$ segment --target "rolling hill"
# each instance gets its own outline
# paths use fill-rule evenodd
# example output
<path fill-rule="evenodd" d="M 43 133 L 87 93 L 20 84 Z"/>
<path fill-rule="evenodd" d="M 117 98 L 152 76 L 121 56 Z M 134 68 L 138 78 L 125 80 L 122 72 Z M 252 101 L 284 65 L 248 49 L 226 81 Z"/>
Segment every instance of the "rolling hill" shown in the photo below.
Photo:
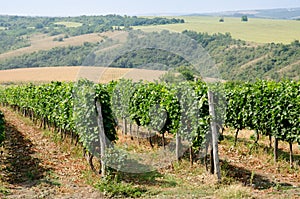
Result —
<path fill-rule="evenodd" d="M 278 20 L 250 18 L 248 22 L 241 22 L 239 18 L 224 18 L 224 22 L 219 22 L 220 17 L 202 16 L 185 16 L 180 20 L 171 17 L 163 18 L 142 18 L 143 26 L 130 26 L 126 28 L 140 29 L 149 33 L 166 29 L 172 31 L 164 34 L 173 34 L 172 32 L 182 32 L 198 42 L 213 59 L 221 74 L 221 79 L 229 80 L 254 81 L 258 79 L 271 79 L 275 80 L 288 79 L 299 80 L 300 72 L 299 58 L 300 54 L 300 46 L 298 41 L 300 37 L 300 21 L 294 20 Z M 5 52 L 0 53 L 0 69 L 33 68 L 56 66 L 84 66 L 88 56 L 92 55 L 99 43 L 117 35 L 125 28 L 122 24 L 126 18 L 112 15 L 107 17 L 109 25 L 115 25 L 109 31 L 93 29 L 91 34 L 81 30 L 87 22 L 93 23 L 94 28 L 102 24 L 96 24 L 96 19 L 105 19 L 105 17 L 78 17 L 66 19 L 62 18 L 47 18 L 5 17 L 0 24 L 0 37 L 6 38 L 13 47 L 9 50 L 4 47 Z M 134 52 L 118 58 L 111 66 L 125 69 L 110 69 L 117 71 L 130 70 L 146 62 L 162 61 L 165 66 L 162 70 L 168 70 L 168 67 L 178 67 L 186 63 L 176 56 L 171 56 L 164 52 L 155 52 L 143 51 L 138 54 Z M 21 22 L 26 22 L 28 26 L 21 34 L 19 26 Z M 10 40 L 15 34 L 19 35 L 17 40 Z M 136 25 L 138 21 L 134 16 L 132 24 Z M 9 29 L 10 26 L 17 27 L 16 29 Z M 42 21 L 44 26 L 39 26 Z M 45 22 L 46 18 L 51 21 Z M 0 43 L 7 41 L 3 39 Z M 116 74 L 124 72 L 113 72 Z M 55 74 L 51 68 L 51 73 Z M 65 71 L 61 74 L 69 73 Z M 118 21 L 114 22 L 117 17 Z"/>

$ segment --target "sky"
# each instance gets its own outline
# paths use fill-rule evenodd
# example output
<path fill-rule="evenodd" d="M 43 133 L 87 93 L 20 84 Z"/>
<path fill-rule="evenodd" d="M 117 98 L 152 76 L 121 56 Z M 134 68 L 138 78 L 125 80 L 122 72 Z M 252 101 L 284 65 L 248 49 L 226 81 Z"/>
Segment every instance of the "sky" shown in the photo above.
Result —
<path fill-rule="evenodd" d="M 40 16 L 69 16 L 92 15 L 104 15 L 108 14 L 133 15 L 162 14 L 180 14 L 201 13 L 225 11 L 245 10 L 256 9 L 283 8 L 287 8 L 300 7 L 300 0 L 236 0 L 161 0 L 88 0 L 0 0 L 0 15 L 7 15 Z"/>

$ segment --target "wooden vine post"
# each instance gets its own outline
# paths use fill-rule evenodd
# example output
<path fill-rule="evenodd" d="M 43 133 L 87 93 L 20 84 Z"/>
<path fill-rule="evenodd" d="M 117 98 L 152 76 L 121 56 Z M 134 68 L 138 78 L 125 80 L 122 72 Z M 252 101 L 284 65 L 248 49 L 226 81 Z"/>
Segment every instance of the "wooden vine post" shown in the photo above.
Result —
<path fill-rule="evenodd" d="M 210 113 L 211 121 L 210 123 L 212 135 L 212 146 L 214 165 L 214 171 L 217 176 L 219 181 L 221 180 L 221 176 L 219 160 L 218 145 L 218 135 L 216 123 L 215 118 L 216 120 L 215 110 L 214 106 L 213 93 L 212 91 L 208 91 L 209 112 Z"/>
<path fill-rule="evenodd" d="M 97 99 L 96 104 L 96 106 L 98 115 L 97 120 L 99 131 L 100 149 L 100 153 L 101 169 L 101 173 L 103 177 L 106 176 L 106 167 L 105 163 L 103 159 L 105 156 L 106 145 L 105 134 L 103 122 L 102 110 L 100 102 Z"/>
<path fill-rule="evenodd" d="M 176 136 L 176 160 L 179 161 L 181 156 L 181 149 L 182 151 L 181 146 L 181 138 L 179 134 L 178 133 L 177 131 Z"/>

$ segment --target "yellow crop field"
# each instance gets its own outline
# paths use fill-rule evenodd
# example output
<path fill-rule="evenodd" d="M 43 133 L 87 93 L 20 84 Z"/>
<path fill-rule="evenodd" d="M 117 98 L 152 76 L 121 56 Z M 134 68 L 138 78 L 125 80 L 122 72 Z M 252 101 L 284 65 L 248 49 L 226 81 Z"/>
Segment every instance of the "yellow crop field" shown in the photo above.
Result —
<path fill-rule="evenodd" d="M 94 79 L 93 76 L 95 76 L 97 82 L 102 83 L 107 83 L 113 80 L 117 80 L 121 78 L 130 79 L 134 81 L 144 80 L 145 81 L 150 81 L 159 80 L 159 77 L 167 71 L 147 70 L 143 69 L 123 68 L 97 67 L 75 66 L 65 66 L 63 67 L 50 67 L 32 68 L 28 68 L 5 70 L 0 70 L 0 83 L 5 83 L 12 82 L 16 83 L 25 82 L 40 82 L 63 81 L 76 81 L 77 79 L 86 77 L 90 79 Z"/>
<path fill-rule="evenodd" d="M 201 16 L 180 16 L 180 18 L 184 19 L 186 23 L 180 24 L 174 24 L 162 25 L 139 27 L 135 27 L 135 29 L 141 29 L 145 31 L 156 31 L 162 29 L 164 29 L 172 31 L 181 32 L 184 30 L 191 30 L 199 32 L 216 33 L 224 33 L 229 32 L 234 38 L 257 43 L 289 43 L 295 40 L 300 40 L 300 21 L 294 20 L 284 20 L 249 18 L 249 22 L 242 22 L 241 18 L 225 17 L 223 22 L 218 22 L 221 17 Z"/>

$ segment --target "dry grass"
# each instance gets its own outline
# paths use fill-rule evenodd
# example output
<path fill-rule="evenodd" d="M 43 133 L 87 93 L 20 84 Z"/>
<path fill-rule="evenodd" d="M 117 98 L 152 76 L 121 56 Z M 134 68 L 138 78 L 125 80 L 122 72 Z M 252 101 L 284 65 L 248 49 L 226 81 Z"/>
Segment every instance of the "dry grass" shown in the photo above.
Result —
<path fill-rule="evenodd" d="M 57 22 L 54 24 L 60 25 L 64 25 L 64 26 L 69 28 L 73 27 L 77 28 L 75 27 L 79 27 L 82 26 L 82 23 L 74 22 L 60 21 L 62 22 Z"/>
<path fill-rule="evenodd" d="M 158 170 L 160 174 L 152 179 L 152 181 L 147 183 L 147 189 L 156 194 L 153 198 L 219 198 L 217 199 L 233 198 L 299 198 L 300 179 L 299 176 L 299 160 L 300 150 L 295 143 L 294 147 L 295 161 L 293 169 L 289 168 L 289 162 L 286 158 L 288 151 L 288 144 L 283 142 L 279 143 L 280 155 L 277 163 L 273 163 L 272 149 L 268 148 L 268 137 L 261 137 L 257 145 L 254 144 L 254 140 L 251 138 L 254 132 L 249 130 L 242 130 L 239 135 L 237 146 L 233 147 L 233 131 L 227 129 L 225 133 L 225 139 L 220 143 L 219 148 L 221 162 L 222 178 L 222 182 L 218 183 L 215 176 L 211 175 L 205 171 L 205 167 L 198 161 L 191 167 L 188 159 L 184 158 L 179 164 L 174 162 L 170 167 L 163 168 Z M 126 145 L 128 149 L 134 150 L 136 153 L 156 150 L 151 148 L 147 139 L 143 138 L 131 140 L 129 135 L 126 136 L 119 134 L 118 146 Z M 133 178 L 134 181 L 139 182 L 141 178 Z M 134 130 L 133 135 L 136 135 Z"/>
<path fill-rule="evenodd" d="M 117 32 L 108 32 L 104 33 L 96 33 L 88 34 L 77 36 L 66 38 L 62 41 L 61 42 L 57 41 L 54 41 L 55 38 L 63 37 L 64 35 L 49 36 L 45 34 L 38 34 L 32 35 L 30 39 L 31 45 L 32 46 L 22 48 L 12 51 L 7 52 L 2 54 L 0 54 L 0 60 L 22 55 L 25 54 L 32 53 L 41 50 L 49 50 L 56 47 L 73 46 L 77 46 L 81 45 L 85 42 L 89 42 L 94 43 L 98 42 L 102 40 L 106 37 L 112 37 L 117 34 L 119 33 Z"/>
<path fill-rule="evenodd" d="M 251 137 L 254 131 L 246 130 L 242 130 L 239 135 L 237 146 L 233 148 L 233 131 L 226 129 L 225 138 L 219 145 L 221 162 L 222 182 L 218 183 L 216 177 L 206 172 L 204 165 L 198 161 L 191 167 L 188 158 L 183 158 L 180 163 L 173 162 L 171 166 L 161 168 L 157 170 L 158 173 L 152 173 L 137 175 L 135 177 L 124 175 L 129 182 L 134 182 L 138 186 L 142 185 L 146 186 L 150 193 L 154 193 L 154 196 L 147 196 L 146 198 L 214 198 L 220 199 L 239 198 L 299 198 L 300 179 L 299 178 L 299 162 L 295 162 L 294 169 L 289 169 L 289 162 L 282 155 L 288 152 L 288 146 L 285 142 L 280 142 L 279 146 L 281 154 L 277 164 L 273 163 L 272 149 L 268 149 L 268 137 L 261 137 L 258 145 L 253 145 L 254 141 Z M 119 148 L 126 146 L 126 150 L 133 151 L 136 153 L 143 153 L 150 152 L 157 149 L 157 142 L 161 137 L 154 139 L 154 149 L 151 149 L 149 142 L 146 138 L 136 139 L 134 126 L 133 131 L 133 141 L 130 135 L 124 136 L 120 130 L 118 135 L 119 139 L 116 144 Z M 297 160 L 299 161 L 300 150 L 295 143 L 294 152 Z"/>
<path fill-rule="evenodd" d="M 235 184 L 220 188 L 215 194 L 216 199 L 217 198 L 224 199 L 241 198 L 252 198 L 252 192 L 251 188 L 243 186 L 240 184 Z"/>
<path fill-rule="evenodd" d="M 75 80 L 77 74 L 80 68 L 81 67 L 45 67 L 41 68 L 26 68 L 22 69 L 2 70 L 0 72 L 0 82 L 49 82 L 53 80 L 58 81 L 71 81 Z"/>
<path fill-rule="evenodd" d="M 253 139 L 254 132 L 249 130 L 244 130 L 239 133 L 237 145 L 235 148 L 233 143 L 234 132 L 230 130 L 225 133 L 225 139 L 219 147 L 220 153 L 223 160 L 223 165 L 226 165 L 226 168 L 231 171 L 229 175 L 246 184 L 253 186 L 258 189 L 265 189 L 271 191 L 276 185 L 280 189 L 290 189 L 294 187 L 300 187 L 299 168 L 300 170 L 300 150 L 297 144 L 293 144 L 294 162 L 292 170 L 289 164 L 289 145 L 285 142 L 279 142 L 279 157 L 277 163 L 274 163 L 273 148 L 269 148 L 269 138 L 261 135 L 257 145 Z M 232 168 L 238 168 L 240 172 L 237 172 Z M 252 181 L 251 178 L 252 173 L 254 175 Z"/>
<path fill-rule="evenodd" d="M 162 71 L 139 69 L 113 68 L 105 67 L 94 67 L 72 66 L 66 67 L 51 67 L 31 68 L 4 70 L 0 70 L 0 83 L 15 82 L 39 82 L 62 81 L 75 81 L 80 78 L 87 78 L 96 82 L 107 83 L 113 80 L 117 80 L 121 78 L 131 79 L 134 81 L 144 80 L 145 81 L 151 81 L 158 80 L 160 76 L 166 72 Z"/>

